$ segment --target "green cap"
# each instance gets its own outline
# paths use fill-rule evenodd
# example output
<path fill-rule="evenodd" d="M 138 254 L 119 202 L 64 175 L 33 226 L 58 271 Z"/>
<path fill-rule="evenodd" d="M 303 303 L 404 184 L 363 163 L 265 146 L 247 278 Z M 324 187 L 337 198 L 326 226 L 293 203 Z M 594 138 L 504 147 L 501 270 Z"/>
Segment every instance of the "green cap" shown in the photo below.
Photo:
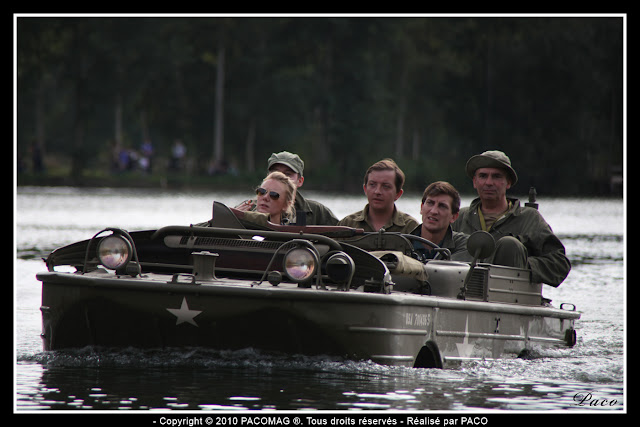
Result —
<path fill-rule="evenodd" d="M 282 164 L 290 168 L 301 176 L 303 175 L 304 163 L 300 157 L 296 154 L 291 153 L 287 151 L 283 151 L 279 153 L 272 153 L 268 161 L 268 170 L 270 170 L 274 164 Z"/>

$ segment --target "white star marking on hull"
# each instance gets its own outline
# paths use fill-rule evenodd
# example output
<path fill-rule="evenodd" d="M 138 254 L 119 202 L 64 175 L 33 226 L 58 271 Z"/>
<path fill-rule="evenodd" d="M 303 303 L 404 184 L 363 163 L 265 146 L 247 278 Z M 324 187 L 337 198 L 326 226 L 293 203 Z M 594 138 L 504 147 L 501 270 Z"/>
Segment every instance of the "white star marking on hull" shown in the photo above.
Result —
<path fill-rule="evenodd" d="M 197 323 L 195 322 L 194 318 L 202 312 L 197 310 L 190 310 L 185 297 L 183 297 L 182 303 L 180 309 L 173 309 L 169 308 L 165 309 L 177 317 L 176 325 L 186 322 L 198 327 Z"/>

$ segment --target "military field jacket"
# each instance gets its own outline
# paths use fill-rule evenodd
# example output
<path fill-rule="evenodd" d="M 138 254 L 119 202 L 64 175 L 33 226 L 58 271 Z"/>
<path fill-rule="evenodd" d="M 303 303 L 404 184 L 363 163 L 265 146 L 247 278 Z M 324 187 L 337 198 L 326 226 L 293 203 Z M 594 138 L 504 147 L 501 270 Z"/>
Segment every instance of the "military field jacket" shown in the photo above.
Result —
<path fill-rule="evenodd" d="M 392 217 L 383 228 L 388 232 L 411 233 L 419 224 L 417 220 L 411 216 L 398 210 L 394 204 L 394 212 Z M 380 230 L 374 230 L 369 220 L 368 216 L 369 204 L 367 204 L 362 211 L 355 212 L 347 216 L 338 222 L 338 225 L 364 229 L 365 232 L 376 232 Z"/>
<path fill-rule="evenodd" d="M 519 199 L 509 198 L 513 207 L 503 216 L 496 221 L 489 231 L 496 241 L 500 238 L 506 236 L 512 236 L 518 239 L 527 249 L 529 266 L 532 271 L 532 281 L 541 282 L 557 287 L 567 276 L 571 268 L 571 264 L 565 253 L 565 248 L 536 208 L 528 207 L 521 207 Z M 482 229 L 478 213 L 478 209 L 480 205 L 480 199 L 476 198 L 471 203 L 469 207 L 461 209 L 458 219 L 453 223 L 453 230 L 469 234 Z"/>
<path fill-rule="evenodd" d="M 296 211 L 301 211 L 306 213 L 306 225 L 329 225 L 333 226 L 338 224 L 338 220 L 330 209 L 321 203 L 314 200 L 306 199 L 297 190 L 294 207 Z"/>

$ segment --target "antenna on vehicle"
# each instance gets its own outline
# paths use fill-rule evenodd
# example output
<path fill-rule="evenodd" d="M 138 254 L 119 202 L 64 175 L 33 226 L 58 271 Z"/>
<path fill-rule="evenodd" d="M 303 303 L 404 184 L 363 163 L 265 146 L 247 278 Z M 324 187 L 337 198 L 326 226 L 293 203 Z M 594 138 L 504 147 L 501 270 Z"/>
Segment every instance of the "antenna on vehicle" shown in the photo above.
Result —
<path fill-rule="evenodd" d="M 536 199 L 537 193 L 535 187 L 531 186 L 529 192 L 529 202 L 525 203 L 525 206 L 530 207 L 537 209 L 538 209 L 538 203 L 536 203 Z"/>

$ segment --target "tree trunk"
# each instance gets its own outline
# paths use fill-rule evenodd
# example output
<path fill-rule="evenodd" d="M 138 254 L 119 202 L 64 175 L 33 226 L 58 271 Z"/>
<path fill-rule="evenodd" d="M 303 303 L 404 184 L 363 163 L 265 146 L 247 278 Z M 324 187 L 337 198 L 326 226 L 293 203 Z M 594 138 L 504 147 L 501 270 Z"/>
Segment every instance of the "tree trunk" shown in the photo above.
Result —
<path fill-rule="evenodd" d="M 255 172 L 255 143 L 256 125 L 256 121 L 255 116 L 252 116 L 249 122 L 249 127 L 247 136 L 246 147 L 246 153 L 244 169 L 249 172 Z"/>
<path fill-rule="evenodd" d="M 122 95 L 118 94 L 116 97 L 116 102 L 114 114 L 114 119 L 115 121 L 114 126 L 114 142 L 116 150 L 119 151 L 123 144 L 123 108 Z"/>
<path fill-rule="evenodd" d="M 225 56 L 225 47 L 221 42 L 218 50 L 217 70 L 215 96 L 214 147 L 214 157 L 217 162 L 222 162 L 224 159 L 224 149 L 223 145 L 224 131 L 224 90 Z"/>

